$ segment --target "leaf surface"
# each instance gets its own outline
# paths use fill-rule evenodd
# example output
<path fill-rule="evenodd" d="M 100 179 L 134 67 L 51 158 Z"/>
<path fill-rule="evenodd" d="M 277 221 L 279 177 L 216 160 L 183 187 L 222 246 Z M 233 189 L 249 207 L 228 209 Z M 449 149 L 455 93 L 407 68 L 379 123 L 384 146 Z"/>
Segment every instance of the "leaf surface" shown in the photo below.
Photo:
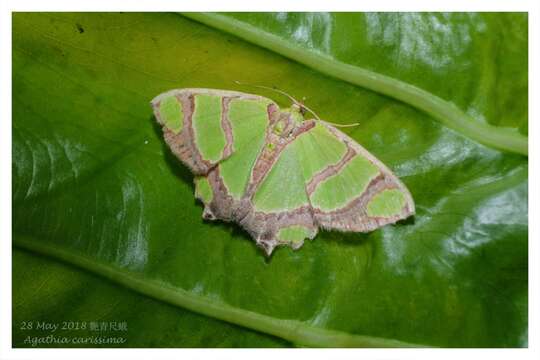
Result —
<path fill-rule="evenodd" d="M 506 151 L 527 154 L 527 98 L 527 72 L 516 70 L 527 68 L 527 22 L 526 13 L 504 14 L 450 13 L 365 13 L 350 14 L 334 13 L 243 13 L 233 14 L 187 13 L 189 17 L 231 33 L 316 69 L 322 73 L 387 95 L 419 108 L 449 127 L 483 144 Z"/>

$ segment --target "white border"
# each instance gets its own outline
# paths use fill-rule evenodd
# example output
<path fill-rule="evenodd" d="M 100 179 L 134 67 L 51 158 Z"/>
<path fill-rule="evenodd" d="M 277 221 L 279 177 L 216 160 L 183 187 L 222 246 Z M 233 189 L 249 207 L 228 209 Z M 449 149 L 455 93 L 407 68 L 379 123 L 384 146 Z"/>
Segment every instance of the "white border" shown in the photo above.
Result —
<path fill-rule="evenodd" d="M 285 11 L 528 11 L 533 9 L 534 0 L 478 0 L 474 1 L 460 0 L 454 0 L 445 2 L 429 0 L 410 0 L 406 1 L 394 0 L 378 0 L 374 2 L 365 2 L 345 0 L 298 0 L 294 1 L 288 0 L 257 1 L 237 0 L 218 1 L 214 0 L 181 1 L 169 0 L 156 0 L 122 1 L 98 0 L 91 1 L 49 0 L 45 2 L 38 0 L 7 0 L 8 8 L 15 11 L 147 11 L 151 12 L 160 11 Z"/>
<path fill-rule="evenodd" d="M 2 0 L 0 4 L 0 65 L 0 137 L 1 179 L 0 196 L 1 202 L 0 227 L 4 235 L 0 243 L 0 326 L 0 359 L 76 359 L 115 358 L 145 359 L 153 357 L 176 359 L 183 357 L 199 359 L 219 357 L 225 359 L 273 359 L 277 356 L 282 357 L 308 356 L 314 358 L 337 357 L 347 359 L 357 359 L 361 356 L 370 359 L 460 359 L 464 358 L 515 359 L 540 359 L 539 339 L 540 271 L 540 221 L 531 221 L 529 225 L 529 349 L 327 349 L 323 350 L 305 349 L 130 349 L 11 349 L 11 11 L 219 11 L 525 11 L 529 11 L 529 158 L 530 176 L 534 185 L 539 179 L 540 165 L 538 136 L 540 116 L 538 104 L 540 99 L 539 82 L 540 48 L 540 2 L 536 0 L 455 0 L 446 2 L 429 0 L 379 0 L 361 5 L 360 1 L 340 0 L 275 0 L 262 2 L 239 0 L 216 1 L 204 0 L 191 1 L 171 0 L 138 0 L 131 4 L 106 0 L 83 1 L 61 0 Z M 529 190 L 529 219 L 540 219 L 539 206 L 540 201 L 539 190 L 533 185 Z"/>

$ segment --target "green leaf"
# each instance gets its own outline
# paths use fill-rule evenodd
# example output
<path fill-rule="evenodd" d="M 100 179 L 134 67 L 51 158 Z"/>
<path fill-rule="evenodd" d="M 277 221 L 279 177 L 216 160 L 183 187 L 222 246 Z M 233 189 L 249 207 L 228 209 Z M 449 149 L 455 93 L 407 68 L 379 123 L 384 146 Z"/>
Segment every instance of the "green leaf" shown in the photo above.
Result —
<path fill-rule="evenodd" d="M 57 321 L 111 319 L 129 322 L 128 346 L 370 346 L 399 346 L 508 347 L 527 346 L 527 158 L 488 148 L 448 128 L 413 106 L 328 76 L 235 37 L 174 14 L 16 13 L 13 17 L 13 246 L 46 255 L 48 259 L 14 251 L 13 345 L 22 347 L 28 333 L 20 329 L 20 321 L 43 320 Z M 289 102 L 265 91 L 253 91 L 235 84 L 234 80 L 276 86 L 301 99 L 323 119 L 339 123 L 360 122 L 358 127 L 342 129 L 395 171 L 411 191 L 418 209 L 415 219 L 366 234 L 323 232 L 297 252 L 281 248 L 267 261 L 246 234 L 233 224 L 203 222 L 201 205 L 194 200 L 193 175 L 170 154 L 153 119 L 149 101 L 157 94 L 172 88 L 198 87 L 240 90 L 275 98 L 285 108 Z M 385 75 L 414 84 L 467 110 L 474 96 L 487 99 L 480 111 L 491 124 L 526 129 L 526 98 L 518 97 L 511 78 L 526 79 L 525 52 L 514 40 L 526 36 L 526 18 L 504 32 L 484 30 L 482 36 L 507 57 L 498 60 L 465 52 L 461 60 L 477 69 L 489 65 L 497 67 L 497 85 L 487 81 L 479 94 L 471 86 L 470 76 L 479 81 L 477 72 L 460 74 L 439 68 L 418 70 L 415 61 L 395 61 L 392 44 L 370 53 L 371 63 L 394 64 Z M 354 16 L 336 15 L 332 25 L 339 28 L 341 53 L 348 54 L 348 36 L 356 40 Z M 515 14 L 471 15 L 470 24 L 511 22 Z M 435 54 L 456 63 L 455 49 L 442 47 Z M 458 42 L 469 33 L 449 28 L 447 36 Z M 262 30 L 279 15 L 256 18 Z M 116 298 L 123 299 L 104 316 L 100 311 Z M 495 103 L 484 95 L 491 92 L 499 94 Z M 303 52 L 292 34 L 288 42 Z M 78 269 L 55 263 L 53 259 L 76 265 Z M 294 29 L 296 20 L 284 20 Z M 184 334 L 196 328 L 194 337 Z"/>
<path fill-rule="evenodd" d="M 527 67 L 527 13 L 501 15 L 496 14 L 368 13 L 363 14 L 295 13 L 242 13 L 234 14 L 186 13 L 189 17 L 231 33 L 311 67 L 325 74 L 390 96 L 423 110 L 447 126 L 479 142 L 495 148 L 527 155 L 527 137 L 521 134 L 527 132 L 527 71 L 515 71 Z M 497 35 L 487 37 L 486 33 Z M 509 51 L 516 56 L 508 56 Z"/>
<path fill-rule="evenodd" d="M 278 347 L 290 345 L 286 341 L 231 324 L 185 310 L 126 289 L 93 274 L 28 252 L 15 249 L 13 253 L 14 296 L 12 329 L 14 347 L 62 347 L 51 339 L 49 343 L 37 344 L 38 339 L 50 334 L 38 328 L 39 324 L 59 323 L 59 329 L 53 333 L 57 340 L 65 337 L 69 339 L 68 347 L 94 347 L 101 344 L 83 342 L 92 337 L 96 341 L 109 341 L 110 345 L 104 344 L 100 346 L 121 347 L 173 347 L 181 345 L 187 347 Z M 78 327 L 76 331 L 65 329 L 69 327 Z M 125 323 L 125 329 L 121 329 L 121 323 Z"/>

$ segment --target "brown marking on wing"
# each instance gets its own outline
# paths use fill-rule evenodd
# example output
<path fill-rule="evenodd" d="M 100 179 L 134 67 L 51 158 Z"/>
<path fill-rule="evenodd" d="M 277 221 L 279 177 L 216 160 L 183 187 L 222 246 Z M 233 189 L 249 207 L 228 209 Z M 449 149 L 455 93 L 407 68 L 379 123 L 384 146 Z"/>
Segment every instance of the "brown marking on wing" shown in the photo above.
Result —
<path fill-rule="evenodd" d="M 232 155 L 233 151 L 233 146 L 234 142 L 232 128 L 231 123 L 229 117 L 229 104 L 234 97 L 222 97 L 222 112 L 221 125 L 226 137 L 226 143 L 221 157 L 225 159 Z"/>
<path fill-rule="evenodd" d="M 318 232 L 318 228 L 316 224 L 311 210 L 311 206 L 306 205 L 293 210 L 274 213 L 255 212 L 250 202 L 248 202 L 249 209 L 241 220 L 236 220 L 255 240 L 258 246 L 264 249 L 267 255 L 270 255 L 275 247 L 281 245 L 287 245 L 289 244 L 278 241 L 277 236 L 280 229 L 291 226 L 302 226 L 312 230 L 312 235 L 310 239 L 314 238 Z M 293 249 L 297 249 L 301 246 L 303 242 L 299 242 Z"/>
<path fill-rule="evenodd" d="M 184 116 L 184 121 L 182 129 L 180 133 L 176 134 L 164 125 L 159 115 L 159 109 L 160 101 L 153 102 L 154 112 L 159 123 L 164 126 L 162 128 L 164 134 L 164 138 L 174 155 L 186 165 L 196 175 L 206 175 L 217 164 L 203 159 L 195 143 L 192 119 L 195 108 L 194 94 L 186 92 L 181 92 L 174 95 L 181 103 Z"/>
<path fill-rule="evenodd" d="M 335 164 L 330 165 L 323 169 L 321 171 L 314 175 L 312 179 L 307 183 L 306 190 L 310 197 L 314 191 L 319 184 L 326 179 L 340 172 L 345 166 L 348 162 L 352 160 L 355 155 L 357 154 L 355 150 L 350 147 L 347 147 L 347 151 L 343 157 Z"/>
<path fill-rule="evenodd" d="M 367 205 L 372 198 L 378 193 L 387 189 L 399 189 L 393 178 L 383 173 L 382 173 L 371 181 L 366 190 L 359 196 L 351 200 L 348 204 L 341 208 L 336 210 L 326 212 L 316 208 L 313 211 L 317 224 L 321 227 L 327 229 L 334 229 L 343 231 L 368 232 L 387 224 L 394 223 L 413 214 L 409 207 L 409 202 L 406 203 L 400 213 L 391 217 L 369 217 L 366 212 Z"/>
<path fill-rule="evenodd" d="M 272 125 L 280 118 L 279 113 L 279 108 L 276 104 L 272 103 L 267 106 L 267 112 L 270 125 Z"/>
<path fill-rule="evenodd" d="M 208 175 L 208 179 L 212 189 L 213 189 L 213 197 L 211 202 L 207 206 L 213 215 L 217 218 L 226 221 L 232 221 L 234 209 L 239 205 L 229 194 L 227 189 L 221 177 L 219 166 L 217 166 L 210 171 Z"/>

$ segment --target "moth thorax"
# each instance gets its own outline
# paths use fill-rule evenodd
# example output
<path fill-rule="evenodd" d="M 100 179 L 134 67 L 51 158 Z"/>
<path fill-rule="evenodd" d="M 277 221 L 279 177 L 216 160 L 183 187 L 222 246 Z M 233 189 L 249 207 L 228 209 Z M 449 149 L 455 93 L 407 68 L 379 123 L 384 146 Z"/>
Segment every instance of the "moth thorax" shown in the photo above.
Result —
<path fill-rule="evenodd" d="M 274 124 L 273 129 L 273 133 L 281 137 L 287 137 L 292 131 L 296 126 L 296 123 L 291 116 L 291 112 L 285 111 L 280 114 L 280 117 L 278 121 Z"/>
<path fill-rule="evenodd" d="M 289 110 L 290 115 L 292 119 L 296 122 L 301 122 L 305 120 L 304 115 L 306 111 L 304 107 L 300 105 L 295 103 L 296 104 L 292 104 Z"/>

